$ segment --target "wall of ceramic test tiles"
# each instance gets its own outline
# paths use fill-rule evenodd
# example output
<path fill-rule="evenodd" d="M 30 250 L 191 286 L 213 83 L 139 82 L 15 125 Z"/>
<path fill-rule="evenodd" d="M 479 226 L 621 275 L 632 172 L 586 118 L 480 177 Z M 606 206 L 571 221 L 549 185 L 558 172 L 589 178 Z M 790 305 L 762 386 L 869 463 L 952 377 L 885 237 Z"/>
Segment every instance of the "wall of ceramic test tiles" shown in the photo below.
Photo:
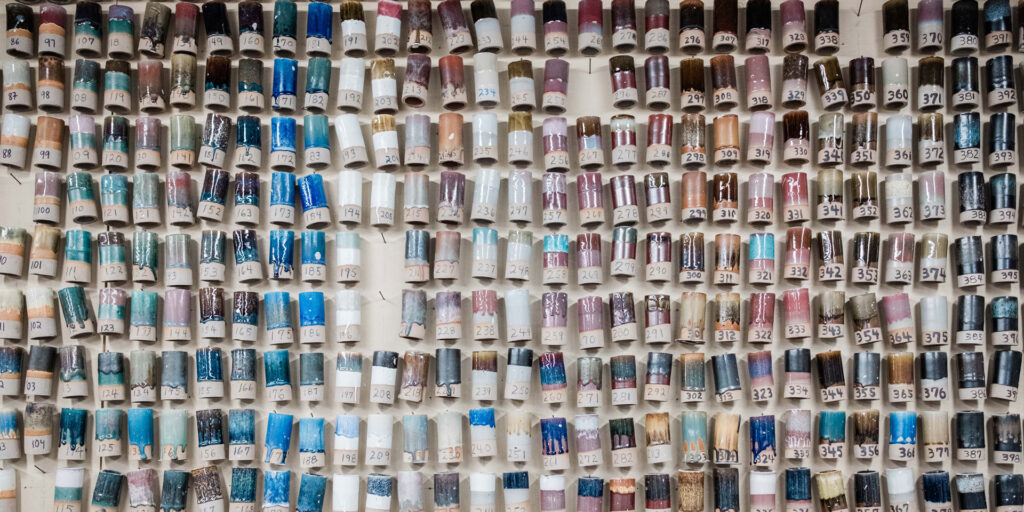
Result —
<path fill-rule="evenodd" d="M 568 1 L 570 52 L 560 58 L 569 64 L 565 117 L 568 122 L 570 171 L 565 174 L 568 191 L 564 225 L 552 225 L 548 214 L 541 214 L 545 168 L 542 124 L 553 116 L 541 109 L 545 61 L 541 3 L 536 4 L 537 50 L 526 57 L 510 52 L 509 2 L 496 2 L 505 48 L 497 53 L 498 103 L 490 108 L 474 98 L 475 69 L 487 60 L 475 55 L 476 49 L 463 53 L 469 102 L 459 112 L 463 116 L 464 165 L 448 166 L 466 177 L 464 211 L 459 222 L 441 222 L 438 217 L 450 212 L 439 206 L 441 171 L 447 169 L 437 161 L 453 155 L 438 151 L 438 115 L 450 111 L 442 106 L 439 58 L 449 54 L 436 8 L 433 15 L 434 50 L 430 53 L 432 71 L 424 105 L 415 108 L 400 100 L 395 114 L 400 154 L 407 159 L 406 118 L 414 113 L 431 117 L 430 162 L 426 167 L 397 166 L 381 171 L 381 159 L 373 150 L 374 97 L 370 66 L 366 65 L 363 104 L 356 114 L 369 153 L 369 164 L 358 169 L 362 222 L 339 222 L 347 212 L 341 206 L 340 171 L 349 155 L 335 132 L 343 51 L 338 3 L 331 3 L 334 39 L 329 54 L 331 64 L 330 92 L 324 113 L 330 121 L 328 164 L 314 170 L 304 164 L 302 86 L 310 69 L 304 41 L 309 3 L 298 2 L 298 104 L 292 113 L 271 109 L 274 65 L 272 40 L 273 4 L 264 4 L 266 26 L 262 57 L 265 107 L 256 113 L 241 110 L 236 85 L 239 81 L 238 3 L 226 3 L 236 51 L 232 52 L 228 109 L 204 106 L 204 88 L 200 84 L 194 108 L 169 107 L 156 113 L 141 112 L 137 85 L 126 115 L 133 133 L 140 118 L 155 117 L 161 120 L 162 161 L 150 170 L 136 169 L 145 157 L 133 135 L 129 144 L 135 165 L 116 173 L 129 176 L 134 172 L 160 176 L 160 204 L 165 202 L 164 184 L 172 170 L 169 152 L 172 115 L 184 114 L 195 118 L 196 140 L 199 141 L 207 113 L 220 113 L 232 121 L 223 169 L 233 175 L 222 222 L 203 219 L 176 226 L 166 221 L 176 212 L 161 206 L 164 223 L 109 226 L 98 220 L 83 224 L 73 217 L 78 211 L 64 196 L 64 207 L 54 225 L 64 231 L 89 230 L 95 240 L 101 232 L 123 232 L 130 259 L 133 234 L 137 229 L 158 235 L 160 268 L 155 283 L 100 283 L 97 264 L 99 248 L 91 248 L 94 268 L 83 286 L 92 311 L 99 312 L 99 288 L 156 291 L 162 298 L 157 309 L 162 323 L 169 290 L 189 290 L 191 340 L 170 341 L 167 329 L 157 335 L 157 342 L 131 340 L 126 326 L 125 334 L 74 337 L 58 315 L 59 335 L 53 339 L 4 341 L 4 346 L 85 346 L 85 363 L 88 369 L 84 396 L 62 397 L 66 383 L 54 379 L 52 396 L 29 398 L 19 393 L 3 394 L 3 409 L 19 411 L 19 426 L 25 425 L 25 408 L 30 401 L 89 410 L 86 456 L 80 461 L 58 460 L 58 437 L 48 455 L 21 455 L 3 462 L 4 467 L 16 469 L 19 502 L 23 511 L 53 497 L 53 478 L 59 466 L 85 468 L 84 498 L 87 504 L 101 469 L 126 472 L 141 468 L 187 470 L 213 465 L 219 469 L 226 504 L 231 486 L 231 467 L 254 467 L 262 471 L 291 470 L 291 507 L 296 506 L 302 472 L 337 478 L 336 474 L 359 475 L 360 491 L 354 494 L 360 507 L 376 508 L 366 496 L 367 477 L 373 472 L 395 477 L 404 470 L 422 472 L 423 501 L 427 508 L 445 508 L 433 505 L 434 474 L 458 472 L 463 506 L 471 506 L 471 472 L 496 474 L 496 507 L 508 506 L 517 493 L 507 491 L 502 499 L 502 472 L 527 471 L 531 508 L 541 508 L 542 475 L 565 475 L 566 509 L 576 507 L 577 478 L 596 476 L 605 479 L 637 478 L 637 507 L 644 506 L 644 475 L 669 474 L 672 507 L 680 506 L 676 495 L 676 470 L 706 471 L 706 507 L 716 506 L 712 472 L 729 464 L 693 463 L 684 461 L 682 416 L 700 410 L 708 415 L 708 443 L 713 445 L 716 413 L 740 414 L 735 467 L 739 468 L 739 509 L 751 510 L 751 472 L 776 471 L 778 482 L 775 509 L 785 508 L 785 469 L 810 467 L 811 474 L 838 469 L 845 482 L 853 509 L 853 473 L 867 469 L 886 474 L 886 469 L 911 468 L 917 481 L 924 472 L 945 469 L 951 476 L 976 471 L 984 474 L 990 504 L 996 502 L 991 480 L 997 474 L 1021 472 L 1019 462 L 1007 464 L 992 449 L 997 444 L 989 424 L 994 416 L 1018 410 L 1017 401 L 989 397 L 985 400 L 958 393 L 956 354 L 972 351 L 984 353 L 984 378 L 987 383 L 998 350 L 1020 349 L 1015 337 L 1015 346 L 995 346 L 990 312 L 986 312 L 986 333 L 978 345 L 956 344 L 957 295 L 980 294 L 989 307 L 996 297 L 1020 295 L 1016 283 L 993 283 L 993 276 L 983 276 L 982 283 L 961 288 L 956 270 L 955 239 L 977 235 L 984 243 L 984 274 L 991 270 L 989 238 L 1014 233 L 1020 228 L 1016 219 L 1006 224 L 960 222 L 958 173 L 971 170 L 982 171 L 987 183 L 1000 173 L 1018 171 L 1014 162 L 1009 168 L 987 164 L 954 165 L 954 116 L 959 112 L 978 111 L 984 127 L 980 154 L 983 161 L 993 114 L 1018 111 L 1017 102 L 994 108 L 989 97 L 981 100 L 976 109 L 954 109 L 952 102 L 951 60 L 956 56 L 950 51 L 950 2 L 946 2 L 943 47 L 936 51 L 920 51 L 917 7 L 911 2 L 910 48 L 886 53 L 882 1 L 843 2 L 840 8 L 840 43 L 836 53 L 850 94 L 850 60 L 861 56 L 873 57 L 877 87 L 875 103 L 868 109 L 825 110 L 813 77 L 817 54 L 812 46 L 801 52 L 810 59 L 806 103 L 802 108 L 784 104 L 782 26 L 778 2 L 773 2 L 771 51 L 769 53 L 775 135 L 769 164 L 752 162 L 747 138 L 753 109 L 749 108 L 745 58 L 755 54 L 743 50 L 746 2 L 740 2 L 739 45 L 731 54 L 735 59 L 738 103 L 733 107 L 713 107 L 710 75 L 705 77 L 708 165 L 702 167 L 684 166 L 679 153 L 683 129 L 678 123 L 684 112 L 680 100 L 679 62 L 691 55 L 678 47 L 679 4 L 671 3 L 669 109 L 659 110 L 645 107 L 643 60 L 652 55 L 640 44 L 626 53 L 613 48 L 610 2 L 605 2 L 603 42 L 595 56 L 582 55 L 577 40 L 578 8 Z M 325 232 L 328 277 L 321 283 L 302 282 L 300 234 L 304 231 L 302 211 L 296 204 L 296 222 L 291 227 L 271 224 L 271 122 L 274 117 L 292 117 L 299 125 L 297 178 L 314 173 L 322 176 L 331 222 L 316 230 Z M 157 399 L 150 403 L 137 403 L 132 399 L 104 400 L 96 365 L 102 351 L 122 352 L 129 366 L 129 353 L 139 349 L 188 352 L 188 394 L 182 399 Z M 956 412 L 970 409 L 984 412 L 986 442 L 982 461 L 961 460 L 956 451 L 957 428 L 950 428 L 951 455 L 928 463 L 920 438 L 916 458 L 901 462 L 889 446 L 889 413 L 896 411 L 946 412 L 951 423 Z M 200 324 L 199 289 L 208 286 L 224 287 L 225 315 L 231 317 L 231 292 L 251 291 L 259 294 L 261 319 L 255 342 L 232 339 L 232 321 L 221 339 L 206 337 Z M 668 113 L 674 117 L 676 138 L 668 152 L 670 164 L 610 165 L 613 115 L 632 114 L 636 120 L 640 162 L 653 151 L 644 149 L 649 114 Z M 218 409 L 224 411 L 224 436 L 227 439 L 228 409 L 250 409 L 255 411 L 255 447 L 252 461 L 228 460 L 230 456 L 206 460 L 211 449 L 198 446 L 196 411 Z M 127 424 L 122 423 L 121 456 L 103 456 L 111 443 L 94 443 L 94 411 L 104 409 L 154 408 L 156 443 L 154 461 L 131 460 Z M 421 402 L 398 398 L 392 404 L 376 403 L 374 397 L 387 390 L 371 380 L 374 351 L 396 351 L 400 360 L 409 351 L 420 351 L 429 355 L 429 378 Z M 835 339 L 791 336 L 804 327 L 816 331 L 823 294 L 843 290 L 846 300 L 865 293 L 875 293 L 881 321 L 878 342 L 870 342 L 874 333 L 855 333 L 854 308 L 846 308 L 845 334 Z M 664 294 L 671 298 L 670 339 L 696 334 L 681 322 L 683 292 L 702 292 L 707 294 L 706 343 L 645 343 L 645 295 Z M 915 142 L 923 135 L 917 116 L 924 110 L 944 114 L 944 157 L 941 163 L 921 164 L 924 156 L 935 152 L 916 145 L 912 149 L 914 165 L 905 169 L 885 166 L 891 147 L 886 141 L 894 115 L 911 115 Z M 245 215 L 250 212 L 233 203 L 234 173 L 242 171 L 245 156 L 235 153 L 236 120 L 241 114 L 259 117 L 263 142 L 262 163 L 253 169 L 260 177 L 259 223 L 245 223 Z M 684 221 L 683 172 L 705 171 L 710 198 L 717 172 L 735 172 L 739 186 L 737 220 L 712 220 L 712 202 L 707 200 L 708 219 Z M 308 467 L 310 458 L 299 447 L 300 427 L 295 427 L 284 465 L 265 461 L 265 432 L 272 412 L 300 418 L 325 418 L 326 457 L 320 467 Z M 507 66 L 521 58 L 531 61 L 537 107 L 532 111 L 532 164 L 510 164 L 506 154 L 526 151 L 505 139 L 511 125 L 512 97 Z M 716 236 L 739 234 L 742 244 L 738 254 L 747 255 L 752 235 L 774 234 L 774 284 L 750 284 L 755 272 L 749 257 L 740 256 L 737 284 L 715 284 Z M 43 169 L 30 148 L 23 168 L 8 167 L 1 179 L 6 192 L 0 207 L 2 224 L 33 232 L 33 182 Z M 435 276 L 440 269 L 434 253 L 439 231 L 461 233 L 461 263 L 454 279 L 428 278 L 422 282 L 410 282 L 425 271 L 407 259 L 408 230 L 424 230 L 430 236 L 429 263 Z M 881 355 L 882 368 L 891 354 L 914 353 L 914 381 L 908 388 L 890 385 L 889 371 L 881 370 L 877 399 L 862 399 L 870 390 L 855 390 L 854 353 L 871 350 Z M 636 357 L 636 381 L 646 373 L 649 352 L 662 352 L 672 356 L 671 382 L 661 401 L 654 389 L 637 382 L 637 393 L 612 388 L 611 357 L 627 355 Z M 784 161 L 782 117 L 786 112 L 801 108 L 809 113 L 811 155 L 808 163 Z M 312 332 L 299 328 L 299 292 L 322 291 L 326 299 L 326 343 L 300 344 L 300 337 Z M 599 115 L 602 122 L 601 165 L 587 170 L 580 169 L 573 125 L 578 116 Z M 203 230 L 221 230 L 227 234 L 226 252 L 228 261 L 224 282 L 208 283 L 202 278 L 199 264 Z M 853 114 L 866 111 L 878 113 L 878 163 L 853 166 Z M 30 275 L 28 237 L 20 275 L 3 275 L 3 287 L 22 289 L 51 287 L 55 292 L 71 284 L 62 236 L 55 278 Z M 65 49 L 65 107 L 44 113 L 32 94 L 32 108 L 19 112 L 31 120 L 37 138 L 40 115 L 60 118 L 70 123 L 76 41 L 71 37 L 74 6 L 68 6 L 68 35 Z M 253 399 L 234 400 L 230 383 L 231 349 L 254 348 L 257 352 L 257 386 Z M 624 92 L 613 92 L 609 59 L 620 54 L 631 54 L 636 64 L 641 101 L 629 109 L 614 105 Z M 820 169 L 843 169 L 845 185 L 844 215 L 838 220 L 821 220 L 815 199 L 822 187 Z M 886 108 L 883 97 L 883 59 L 902 57 L 908 60 L 910 102 L 901 108 Z M 949 238 L 949 260 L 944 283 L 923 282 L 921 236 L 940 232 Z M 445 398 L 435 394 L 436 349 L 457 348 L 461 350 L 461 397 Z M 787 228 L 808 227 L 812 234 L 809 279 L 786 279 Z M 784 350 L 805 348 L 811 351 L 810 397 L 804 399 L 787 398 Z M 679 283 L 675 278 L 679 269 L 681 234 L 702 232 L 707 272 L 695 283 Z M 551 285 L 543 283 L 544 236 L 567 235 L 569 240 L 568 285 Z M 294 342 L 277 344 L 282 333 L 265 331 L 264 293 L 290 292 Z M 749 342 L 751 293 L 775 292 L 775 320 L 770 345 Z M 947 297 L 949 345 L 926 346 L 920 306 L 922 298 Z M 340 350 L 362 353 L 362 377 L 358 403 L 341 403 L 334 360 Z M 856 283 L 854 232 L 878 232 L 880 242 L 877 284 Z M 919 81 L 920 58 L 942 56 L 945 67 L 945 105 L 939 109 L 926 108 L 916 92 L 929 92 Z M 844 399 L 826 402 L 819 393 L 818 353 L 840 350 L 845 373 Z M 772 414 L 776 421 L 777 461 L 753 464 L 749 423 L 752 416 Z M 187 251 L 195 271 L 189 287 L 172 285 L 172 274 L 165 266 L 165 240 L 174 233 L 191 235 Z M 498 119 L 497 163 L 481 165 L 472 158 L 473 123 L 478 114 L 493 113 Z M 879 452 L 870 458 L 855 457 L 853 413 L 869 409 L 881 410 Z M 599 406 L 577 403 L 577 358 L 596 356 L 603 360 L 603 388 Z M 275 393 L 264 394 L 266 379 L 262 361 L 266 351 L 288 349 L 293 391 L 289 400 Z M 188 445 L 181 460 L 166 460 L 161 446 L 160 418 L 185 409 L 188 416 Z M 196 382 L 196 353 L 208 347 L 221 348 L 224 396 L 201 398 L 204 384 Z M 291 279 L 270 279 L 275 269 L 269 264 L 271 229 L 295 231 L 295 273 Z M 894 234 L 915 233 L 918 244 L 912 277 L 905 285 L 886 278 L 896 266 L 887 261 Z M 774 221 L 755 225 L 747 205 L 753 173 L 767 173 L 774 177 Z M 542 328 L 542 293 L 559 291 L 567 294 L 567 333 L 563 346 L 545 344 L 555 333 Z M 822 129 L 822 114 L 841 111 L 845 122 L 844 164 L 819 165 L 836 153 L 819 154 L 820 144 L 816 136 Z M 845 263 L 840 262 L 846 275 L 839 281 L 827 281 L 819 274 L 819 232 L 837 230 L 845 247 Z M 248 279 L 233 262 L 233 229 L 255 229 L 263 279 Z M 885 337 L 898 331 L 887 324 L 883 298 L 906 293 L 913 312 L 913 343 L 897 344 Z M 422 171 L 429 178 L 429 222 L 412 225 L 403 201 L 410 188 L 404 184 L 406 171 Z M 635 278 L 614 275 L 620 262 L 610 262 L 615 226 L 635 226 L 638 239 Z M 568 387 L 563 403 L 544 403 L 559 392 L 543 391 L 537 361 L 544 352 L 560 351 L 563 356 Z M 808 456 L 802 459 L 784 456 L 789 409 L 809 409 L 812 420 Z M 644 199 L 644 175 L 661 171 L 668 173 L 671 196 L 667 221 L 652 221 Z M 739 162 L 727 164 L 715 161 L 715 118 L 732 114 L 739 116 Z M 934 389 L 921 384 L 918 359 L 926 352 L 946 352 L 949 360 L 949 381 L 943 399 L 933 400 Z M 403 459 L 403 415 L 427 415 L 427 459 L 417 464 Z M 808 178 L 811 218 L 802 222 L 787 222 L 790 209 L 781 204 L 790 184 L 782 175 L 804 171 Z M 478 327 L 472 311 L 473 291 L 490 290 L 497 294 L 497 337 L 493 340 L 474 339 Z M 614 341 L 627 327 L 612 327 L 609 311 L 610 293 L 631 292 L 639 327 L 635 340 Z M 742 302 L 737 341 L 716 342 L 716 336 L 734 336 L 715 328 L 716 293 L 736 293 Z M 478 383 L 473 380 L 473 351 L 498 351 L 498 377 L 493 400 L 477 400 Z M 818 453 L 819 413 L 847 412 L 845 453 L 837 460 L 835 446 Z M 334 450 L 336 415 L 358 415 L 361 450 L 351 466 Z M 647 252 L 645 237 L 652 232 L 667 232 L 673 246 L 668 280 L 645 279 L 645 273 L 656 275 L 664 269 L 643 266 Z M 299 354 L 324 353 L 323 400 L 309 401 L 300 386 Z M 554 469 L 566 461 L 544 456 L 540 419 L 565 418 L 568 425 L 566 469 Z M 496 420 L 495 456 L 477 457 L 472 452 L 488 445 L 472 441 L 477 429 L 469 426 L 470 409 L 493 407 Z M 374 224 L 374 175 L 380 171 L 396 179 L 394 223 Z M 575 438 L 585 420 L 576 415 L 597 414 L 603 464 L 582 464 Z M 640 205 L 636 222 L 621 223 L 628 213 L 613 212 L 612 177 L 634 176 Z M 694 397 L 695 391 L 682 391 L 680 355 L 704 353 L 707 378 L 702 400 L 680 402 Z M 437 332 L 450 333 L 453 323 L 436 320 L 435 294 L 461 291 L 461 337 L 439 341 Z M 333 340 L 349 313 L 339 313 L 337 293 L 345 290 L 357 291 L 360 316 L 358 341 L 340 343 Z M 922 178 L 927 170 L 944 174 L 945 218 L 923 220 L 935 211 L 922 206 Z M 740 390 L 725 392 L 726 401 L 716 400 L 713 357 L 736 354 Z M 390 414 L 393 436 L 389 463 L 374 464 L 366 447 L 380 420 L 369 415 Z M 577 272 L 577 234 L 599 233 L 603 255 L 600 272 Z M 877 173 L 876 219 L 854 218 L 871 206 L 857 209 L 854 172 L 871 171 Z M 358 235 L 359 278 L 339 283 L 337 237 Z M 586 171 L 598 170 L 602 178 L 603 211 L 582 209 L 574 186 Z M 667 455 L 661 450 L 646 451 L 645 414 L 668 413 L 671 439 Z M 602 297 L 604 311 L 600 336 L 592 331 L 580 336 L 577 301 L 585 297 Z M 523 214 L 508 200 L 509 176 L 515 169 L 531 172 L 529 212 L 518 222 L 512 218 Z M 509 234 L 517 229 L 532 232 L 528 279 L 516 279 L 521 263 L 509 264 Z M 770 395 L 749 377 L 746 362 L 750 353 L 769 350 L 775 375 Z M 889 222 L 907 211 L 885 194 L 900 176 L 915 180 L 910 223 Z M 475 228 L 493 228 L 499 237 L 496 261 L 473 262 Z M 609 423 L 623 418 L 635 421 L 636 454 L 613 449 Z M 488 208 L 472 206 L 482 187 L 478 183 L 492 168 L 501 178 L 492 220 Z M 511 386 L 509 382 L 521 369 L 508 370 L 508 348 L 533 349 L 533 368 L 526 379 Z M 1013 25 L 1013 45 L 970 53 L 978 58 L 983 96 L 989 58 L 1008 54 L 1019 61 L 1017 24 Z M 784 291 L 807 288 L 811 299 L 808 326 L 785 320 L 799 317 L 799 310 L 784 305 Z M 400 336 L 419 330 L 405 321 L 416 316 L 412 296 L 402 290 L 424 291 L 427 298 L 423 340 Z M 529 417 L 531 441 L 520 453 L 513 436 L 505 437 L 510 418 Z M 395 58 L 398 97 L 403 96 L 408 18 L 403 16 L 401 50 Z M 200 209 L 200 191 L 203 189 L 204 165 L 188 167 L 187 177 L 192 182 L 189 193 L 193 209 Z M 213 38 L 199 37 L 196 82 L 202 84 Z M 703 60 L 706 74 L 710 59 L 720 53 L 712 50 L 712 2 L 706 2 L 707 49 L 696 55 Z M 363 3 L 370 52 L 364 57 L 368 64 L 374 47 L 376 3 Z M 134 8 L 134 45 L 138 43 L 146 5 L 143 1 L 119 3 Z M 168 92 L 174 34 L 172 19 L 166 56 L 162 59 L 164 92 Z M 526 293 L 529 313 L 526 323 L 516 324 L 515 293 Z M 330 481 L 323 506 L 349 511 L 353 505 L 336 496 Z M 66 143 L 58 173 L 68 180 L 74 151 Z M 461 454 L 455 454 L 450 426 L 457 421 L 462 430 Z M 141 62 L 154 60 L 135 51 L 130 59 L 133 85 Z M 97 166 L 87 170 L 94 180 L 98 201 L 100 176 L 112 172 Z M 111 42 L 104 40 L 103 51 L 90 59 L 102 65 L 108 58 Z M 807 31 L 813 39 L 814 14 L 807 0 Z M 636 3 L 641 42 L 643 40 L 643 2 Z M 392 393 L 398 393 L 405 362 L 400 361 Z M 27 58 L 33 78 L 39 65 L 38 52 Z M 601 348 L 582 348 L 579 341 L 605 340 Z M 885 496 L 889 483 L 883 477 L 882 504 L 899 504 Z M 919 483 L 911 510 L 924 505 Z M 110 112 L 96 111 L 96 133 Z M 187 508 L 198 509 L 194 489 L 189 491 Z M 580 284 L 595 273 L 601 274 L 600 283 Z M 390 509 L 400 509 L 397 483 Z M 102 3 L 104 35 L 110 3 Z M 497 278 L 478 278 L 494 266 Z M 665 455 L 664 462 L 651 462 L 650 455 Z M 604 487 L 606 508 L 613 488 Z M 469 3 L 463 5 L 466 18 L 472 20 Z M 256 502 L 263 502 L 263 486 L 259 486 Z M 127 492 L 121 497 L 121 508 L 129 505 Z M 0 103 L 8 114 L 8 94 Z M 33 79 L 33 92 L 43 86 Z M 635 404 L 613 405 L 615 399 Z M 989 386 L 988 394 L 996 394 L 999 389 Z M 201 20 L 198 24 L 201 36 L 205 32 Z M 836 387 L 827 398 L 836 399 Z"/>

